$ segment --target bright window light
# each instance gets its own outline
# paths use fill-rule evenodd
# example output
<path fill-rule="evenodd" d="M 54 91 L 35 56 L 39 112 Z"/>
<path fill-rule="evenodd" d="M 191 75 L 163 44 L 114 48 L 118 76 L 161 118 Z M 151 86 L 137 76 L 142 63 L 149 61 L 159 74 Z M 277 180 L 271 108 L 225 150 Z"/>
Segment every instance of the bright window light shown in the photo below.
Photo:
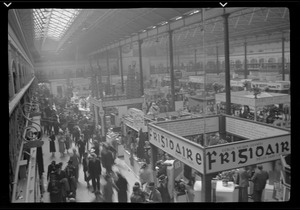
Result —
<path fill-rule="evenodd" d="M 174 19 L 176 20 L 182 19 L 182 16 L 178 17 Z"/>
<path fill-rule="evenodd" d="M 33 16 L 35 27 L 34 25 L 35 31 L 35 38 L 46 38 L 48 37 L 58 41 L 59 40 L 60 40 L 70 26 L 78 15 L 80 13 L 81 9 L 33 9 Z"/>

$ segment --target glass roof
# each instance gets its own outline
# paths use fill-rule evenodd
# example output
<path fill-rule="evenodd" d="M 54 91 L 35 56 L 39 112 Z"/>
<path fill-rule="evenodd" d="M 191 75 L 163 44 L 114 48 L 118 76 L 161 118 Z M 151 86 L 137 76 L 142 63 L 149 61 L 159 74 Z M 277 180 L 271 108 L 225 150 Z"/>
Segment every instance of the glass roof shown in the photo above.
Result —
<path fill-rule="evenodd" d="M 49 37 L 57 41 L 61 39 L 61 38 L 78 15 L 81 9 L 33 9 L 34 28 L 35 32 L 35 37 L 36 39 L 45 38 Z"/>

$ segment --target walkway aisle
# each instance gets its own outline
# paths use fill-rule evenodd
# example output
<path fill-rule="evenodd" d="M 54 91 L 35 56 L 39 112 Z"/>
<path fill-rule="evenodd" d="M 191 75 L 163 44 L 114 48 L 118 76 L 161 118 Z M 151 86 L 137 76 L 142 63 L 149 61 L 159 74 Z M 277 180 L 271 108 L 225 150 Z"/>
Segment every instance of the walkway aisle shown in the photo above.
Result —
<path fill-rule="evenodd" d="M 48 182 L 47 179 L 47 174 L 48 166 L 54 159 L 56 163 L 63 162 L 63 170 L 66 166 L 72 152 L 72 148 L 75 148 L 74 142 L 71 149 L 69 149 L 69 154 L 65 153 L 65 156 L 61 158 L 58 149 L 58 143 L 56 139 L 55 143 L 56 149 L 55 157 L 52 157 L 52 153 L 50 153 L 49 146 L 49 138 L 44 134 L 42 141 L 44 141 L 43 147 L 44 169 L 45 171 L 43 175 L 45 191 L 44 195 L 44 199 L 43 199 L 45 203 L 50 202 L 49 195 L 47 191 Z M 90 186 L 88 189 L 86 183 L 84 180 L 84 176 L 81 163 L 79 166 L 79 175 L 76 198 L 77 202 L 91 202 L 95 200 L 95 196 L 92 192 L 93 188 L 92 187 L 92 183 L 90 180 Z M 116 165 L 112 167 L 114 171 L 120 171 L 123 176 L 127 179 L 129 185 L 128 188 L 128 201 L 130 201 L 130 197 L 134 183 L 138 181 L 138 179 L 133 173 L 122 159 L 117 158 Z M 100 182 L 100 187 L 102 191 L 105 181 L 102 175 L 101 177 Z M 118 202 L 117 197 L 117 192 L 115 191 L 113 199 L 113 202 Z M 105 170 L 102 166 L 102 174 L 105 174 Z"/>

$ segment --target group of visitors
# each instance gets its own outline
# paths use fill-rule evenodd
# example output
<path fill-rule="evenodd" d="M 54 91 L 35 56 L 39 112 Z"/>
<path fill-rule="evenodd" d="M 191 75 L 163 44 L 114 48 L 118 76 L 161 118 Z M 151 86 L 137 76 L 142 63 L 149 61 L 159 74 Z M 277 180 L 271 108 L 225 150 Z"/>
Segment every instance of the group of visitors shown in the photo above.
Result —
<path fill-rule="evenodd" d="M 238 184 L 240 188 L 239 193 L 240 191 L 239 200 L 241 202 L 248 202 L 249 197 L 248 194 L 248 190 L 250 181 L 253 182 L 253 192 L 252 196 L 251 196 L 254 202 L 260 202 L 262 201 L 262 197 L 263 189 L 264 191 L 268 178 L 269 180 L 269 175 L 267 171 L 263 170 L 263 166 L 262 165 L 258 165 L 256 169 L 253 171 L 246 167 L 239 169 L 236 175 L 236 184 Z"/>

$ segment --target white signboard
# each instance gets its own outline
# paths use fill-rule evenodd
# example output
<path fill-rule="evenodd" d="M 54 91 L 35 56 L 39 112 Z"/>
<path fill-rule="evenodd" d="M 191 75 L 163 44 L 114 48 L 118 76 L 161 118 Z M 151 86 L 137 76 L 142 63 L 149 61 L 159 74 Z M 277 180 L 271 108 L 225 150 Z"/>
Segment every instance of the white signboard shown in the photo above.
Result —
<path fill-rule="evenodd" d="M 256 98 L 256 105 L 257 107 L 262 106 L 276 104 L 281 104 L 290 103 L 290 95 L 286 94 L 276 94 L 275 96 L 275 93 L 273 97 L 272 97 L 259 98 L 259 95 L 257 100 Z"/>
<path fill-rule="evenodd" d="M 207 147 L 205 151 L 206 159 L 205 165 L 207 174 L 215 172 L 224 171 L 236 168 L 240 168 L 245 166 L 267 162 L 279 159 L 281 155 L 286 155 L 291 153 L 290 135 L 285 135 L 285 136 L 266 138 L 268 139 L 262 139 L 230 144 L 226 145 L 222 145 L 213 147 Z"/>
<path fill-rule="evenodd" d="M 264 126 L 264 125 L 244 120 L 235 119 L 235 118 L 226 117 L 226 132 L 227 132 L 250 139 L 256 139 L 280 135 L 289 134 L 289 132 L 269 126 Z"/>
<path fill-rule="evenodd" d="M 202 76 L 189 76 L 189 81 L 193 83 L 204 83 L 204 77 Z"/>
<path fill-rule="evenodd" d="M 130 108 L 128 111 L 128 115 L 132 118 L 133 122 L 132 121 L 132 126 L 138 130 L 143 129 L 144 131 L 143 127 L 145 126 L 144 123 L 144 115 L 143 111 L 140 110 L 135 108 Z"/>
<path fill-rule="evenodd" d="M 181 161 L 185 164 L 188 165 L 201 173 L 203 173 L 203 150 L 199 144 L 199 146 L 192 142 L 179 136 L 174 135 L 153 126 L 154 125 L 149 125 L 148 128 L 149 142 L 154 145 L 158 148 L 164 151 L 177 159 Z"/>
<path fill-rule="evenodd" d="M 201 134 L 205 132 L 205 133 L 218 132 L 219 130 L 219 120 L 218 116 L 213 116 L 215 117 L 197 118 L 188 119 L 172 121 L 168 122 L 164 122 L 158 123 L 159 127 L 160 127 L 175 134 L 182 136 L 188 136 Z"/>
<path fill-rule="evenodd" d="M 253 107 L 255 106 L 255 101 L 254 99 L 241 96 L 235 96 L 231 94 L 231 103 L 237 104 L 246 105 Z M 220 94 L 216 94 L 215 97 L 217 103 L 220 102 L 226 102 L 226 95 L 223 93 L 218 93 Z"/>
<path fill-rule="evenodd" d="M 123 106 L 132 104 L 136 104 L 141 103 L 141 105 L 144 101 L 144 99 L 142 98 L 134 98 L 132 99 L 125 99 L 121 100 L 107 101 L 103 101 L 102 104 L 103 107 L 108 107 L 119 106 Z"/>

